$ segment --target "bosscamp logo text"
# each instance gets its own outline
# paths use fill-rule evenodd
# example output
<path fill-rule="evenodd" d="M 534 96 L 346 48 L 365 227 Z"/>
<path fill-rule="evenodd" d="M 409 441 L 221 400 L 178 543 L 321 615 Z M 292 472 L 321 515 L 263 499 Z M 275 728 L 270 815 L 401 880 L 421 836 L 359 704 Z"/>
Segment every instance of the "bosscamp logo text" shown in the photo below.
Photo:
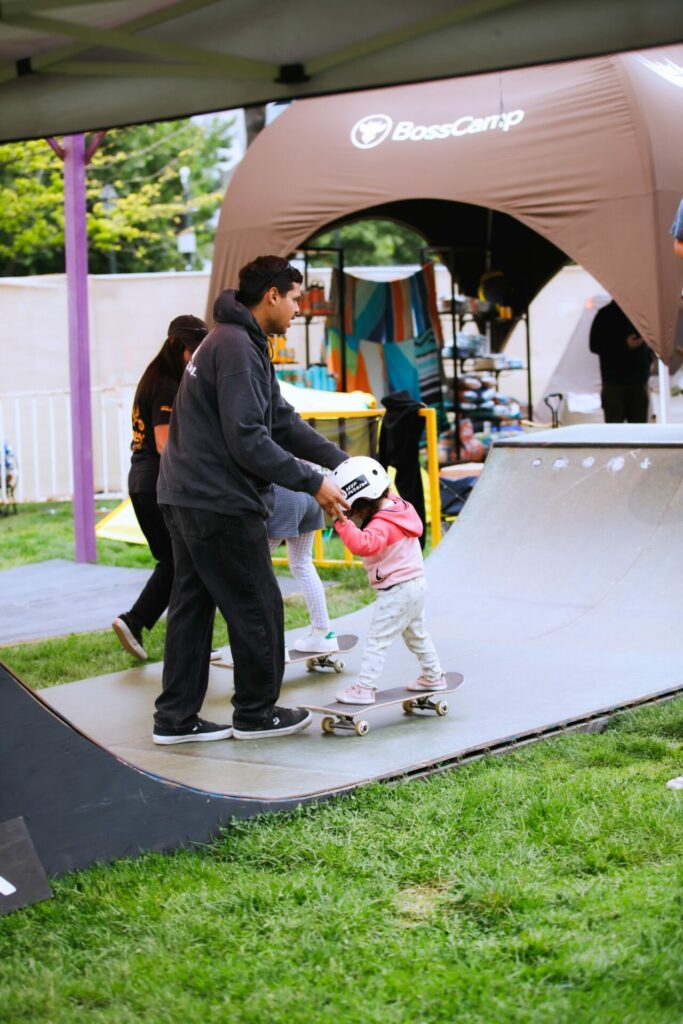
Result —
<path fill-rule="evenodd" d="M 524 110 L 519 109 L 480 117 L 472 115 L 464 115 L 451 122 L 436 124 L 418 124 L 409 120 L 399 121 L 394 128 L 392 119 L 387 115 L 381 114 L 369 115 L 359 120 L 351 129 L 351 141 L 357 148 L 364 149 L 373 148 L 389 138 L 393 142 L 409 142 L 432 141 L 475 134 L 496 130 L 506 132 L 521 123 L 525 115 Z"/>

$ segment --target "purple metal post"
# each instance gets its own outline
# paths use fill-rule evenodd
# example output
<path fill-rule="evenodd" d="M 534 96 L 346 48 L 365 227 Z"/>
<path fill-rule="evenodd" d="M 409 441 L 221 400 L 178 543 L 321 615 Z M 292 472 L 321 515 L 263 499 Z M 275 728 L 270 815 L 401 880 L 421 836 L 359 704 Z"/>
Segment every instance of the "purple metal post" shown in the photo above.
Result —
<path fill-rule="evenodd" d="M 86 158 L 84 135 L 76 135 L 64 137 L 64 186 L 65 242 L 69 333 L 69 349 L 74 495 L 73 499 L 74 513 L 75 557 L 77 562 L 96 562 L 96 556 L 90 377 L 89 358 L 88 291 L 88 266 L 85 175 Z"/>

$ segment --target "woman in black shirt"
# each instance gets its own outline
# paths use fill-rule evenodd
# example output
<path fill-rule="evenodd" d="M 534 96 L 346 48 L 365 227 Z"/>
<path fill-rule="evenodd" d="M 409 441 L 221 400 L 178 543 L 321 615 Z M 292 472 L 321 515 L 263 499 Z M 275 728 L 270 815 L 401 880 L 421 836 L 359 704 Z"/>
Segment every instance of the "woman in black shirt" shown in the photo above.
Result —
<path fill-rule="evenodd" d="M 130 653 L 141 659 L 147 658 L 142 638 L 142 628 L 152 629 L 168 605 L 174 574 L 171 540 L 157 502 L 156 489 L 161 453 L 166 443 L 172 406 L 187 364 L 208 330 L 202 319 L 189 315 L 181 315 L 170 323 L 167 337 L 160 351 L 145 370 L 136 390 L 132 413 L 133 440 L 131 444 L 132 458 L 128 482 L 130 498 L 139 524 L 157 563 L 152 574 L 132 608 L 113 619 L 112 626 L 123 647 Z"/>

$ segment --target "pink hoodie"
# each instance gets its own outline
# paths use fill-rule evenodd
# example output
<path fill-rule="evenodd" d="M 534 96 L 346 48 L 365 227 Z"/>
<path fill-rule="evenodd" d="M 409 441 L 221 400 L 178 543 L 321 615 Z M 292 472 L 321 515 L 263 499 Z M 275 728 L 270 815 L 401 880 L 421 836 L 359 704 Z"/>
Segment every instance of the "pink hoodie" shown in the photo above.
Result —
<path fill-rule="evenodd" d="M 417 577 L 423 574 L 423 559 L 418 539 L 423 531 L 422 523 L 412 505 L 396 495 L 390 493 L 387 505 L 374 515 L 366 527 L 361 530 L 349 519 L 335 521 L 334 526 L 345 545 L 353 554 L 362 556 L 370 584 L 377 589 L 384 589 Z"/>

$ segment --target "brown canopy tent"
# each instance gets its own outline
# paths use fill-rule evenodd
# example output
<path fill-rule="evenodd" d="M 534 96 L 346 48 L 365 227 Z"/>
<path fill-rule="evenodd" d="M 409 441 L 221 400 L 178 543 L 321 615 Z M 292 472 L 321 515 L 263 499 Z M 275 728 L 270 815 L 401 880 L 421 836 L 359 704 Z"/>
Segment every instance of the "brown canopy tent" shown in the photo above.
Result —
<path fill-rule="evenodd" d="M 454 268 L 464 290 L 470 293 L 486 263 L 504 272 L 519 295 L 529 300 L 569 256 L 595 276 L 625 310 L 658 355 L 669 364 L 676 346 L 683 344 L 683 315 L 680 299 L 683 265 L 673 257 L 669 229 L 683 190 L 683 45 L 546 66 L 295 102 L 258 138 L 235 173 L 224 201 L 216 240 L 210 298 L 235 283 L 238 267 L 261 252 L 289 253 L 323 228 L 360 216 L 393 216 L 423 231 L 431 244 L 455 247 Z"/>

